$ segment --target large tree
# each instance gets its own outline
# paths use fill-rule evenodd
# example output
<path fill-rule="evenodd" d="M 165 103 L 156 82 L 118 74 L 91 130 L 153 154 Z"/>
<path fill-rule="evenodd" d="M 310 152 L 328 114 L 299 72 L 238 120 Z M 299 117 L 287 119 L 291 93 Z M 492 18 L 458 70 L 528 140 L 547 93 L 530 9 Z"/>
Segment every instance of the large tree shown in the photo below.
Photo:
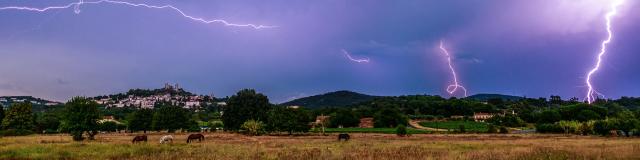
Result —
<path fill-rule="evenodd" d="M 141 109 L 129 114 L 128 118 L 128 124 L 129 130 L 134 131 L 143 131 L 145 134 L 147 130 L 152 130 L 153 119 L 154 115 L 154 111 L 151 109 Z"/>
<path fill-rule="evenodd" d="M 52 112 L 46 112 L 42 113 L 36 114 L 36 132 L 53 133 L 57 133 L 60 125 L 60 118 L 56 113 Z"/>
<path fill-rule="evenodd" d="M 330 118 L 330 126 L 333 127 L 356 127 L 358 126 L 360 122 L 359 117 L 356 116 L 352 110 L 348 109 L 339 109 L 339 110 L 334 113 L 336 114 L 332 114 Z"/>
<path fill-rule="evenodd" d="M 167 130 L 172 133 L 179 129 L 186 129 L 191 116 L 190 117 L 189 111 L 183 108 L 176 106 L 171 105 L 167 105 L 159 108 L 155 113 L 153 119 L 153 130 Z"/>
<path fill-rule="evenodd" d="M 290 135 L 296 132 L 308 132 L 310 128 L 309 122 L 311 122 L 311 113 L 305 109 L 299 108 L 275 107 L 269 111 L 268 115 L 267 130 L 271 131 L 280 132 L 288 132 Z"/>
<path fill-rule="evenodd" d="M 33 123 L 32 104 L 28 102 L 24 103 L 17 103 L 12 105 L 9 109 L 2 121 L 2 128 L 6 129 L 23 130 L 32 130 L 34 126 Z"/>
<path fill-rule="evenodd" d="M 270 104 L 268 99 L 265 95 L 258 93 L 251 89 L 245 89 L 240 91 L 231 97 L 229 99 L 227 103 L 228 105 L 224 110 L 222 117 L 222 120 L 225 126 L 224 130 L 231 130 L 235 131 L 239 130 L 242 124 L 248 120 L 252 119 L 258 121 L 265 121 L 267 118 L 267 113 L 270 109 L 271 104 Z"/>
<path fill-rule="evenodd" d="M 384 108 L 380 110 L 374 115 L 374 126 L 377 128 L 394 128 L 399 125 L 405 125 L 405 127 L 408 123 L 408 117 L 396 109 L 392 108 Z"/>
<path fill-rule="evenodd" d="M 88 134 L 90 140 L 93 140 L 95 135 L 98 133 L 99 127 L 98 121 L 100 118 L 100 112 L 98 108 L 99 106 L 96 102 L 91 100 L 84 97 L 75 97 L 65 104 L 65 114 L 63 123 L 66 128 L 65 129 L 73 136 L 73 140 L 80 141 L 84 139 L 83 136 L 84 133 Z"/>

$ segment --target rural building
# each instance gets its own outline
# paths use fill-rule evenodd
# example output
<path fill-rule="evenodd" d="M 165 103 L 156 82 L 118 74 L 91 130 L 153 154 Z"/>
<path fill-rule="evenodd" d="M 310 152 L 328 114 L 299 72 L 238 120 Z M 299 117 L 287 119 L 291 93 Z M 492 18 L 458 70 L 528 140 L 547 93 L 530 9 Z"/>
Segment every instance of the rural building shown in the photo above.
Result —
<path fill-rule="evenodd" d="M 360 119 L 359 128 L 374 128 L 374 118 L 362 118 Z"/>
<path fill-rule="evenodd" d="M 479 122 L 483 122 L 488 119 L 492 118 L 494 115 L 489 113 L 477 112 L 479 113 L 474 113 L 473 118 L 475 121 Z"/>

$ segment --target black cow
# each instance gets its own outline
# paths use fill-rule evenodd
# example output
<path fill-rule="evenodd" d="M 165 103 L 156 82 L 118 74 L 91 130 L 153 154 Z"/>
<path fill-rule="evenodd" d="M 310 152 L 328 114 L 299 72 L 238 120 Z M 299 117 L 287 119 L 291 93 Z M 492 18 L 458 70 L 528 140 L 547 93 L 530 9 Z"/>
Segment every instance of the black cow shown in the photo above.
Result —
<path fill-rule="evenodd" d="M 350 139 L 350 135 L 346 133 L 342 133 L 338 135 L 338 141 L 345 140 L 343 141 L 348 141 Z"/>

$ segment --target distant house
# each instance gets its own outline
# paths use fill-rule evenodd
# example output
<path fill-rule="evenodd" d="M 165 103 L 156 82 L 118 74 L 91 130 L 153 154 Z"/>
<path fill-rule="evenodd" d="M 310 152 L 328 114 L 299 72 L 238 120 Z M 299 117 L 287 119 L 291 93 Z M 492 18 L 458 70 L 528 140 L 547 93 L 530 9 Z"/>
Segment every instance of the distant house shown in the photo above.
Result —
<path fill-rule="evenodd" d="M 474 112 L 473 119 L 478 122 L 483 122 L 488 119 L 492 118 L 494 115 L 494 114 L 479 112 L 475 113 Z"/>
<path fill-rule="evenodd" d="M 329 122 L 330 116 L 317 116 L 315 121 L 314 124 L 315 125 L 323 124 L 327 124 Z"/>
<path fill-rule="evenodd" d="M 360 119 L 359 128 L 373 128 L 374 126 L 374 118 L 362 118 Z"/>

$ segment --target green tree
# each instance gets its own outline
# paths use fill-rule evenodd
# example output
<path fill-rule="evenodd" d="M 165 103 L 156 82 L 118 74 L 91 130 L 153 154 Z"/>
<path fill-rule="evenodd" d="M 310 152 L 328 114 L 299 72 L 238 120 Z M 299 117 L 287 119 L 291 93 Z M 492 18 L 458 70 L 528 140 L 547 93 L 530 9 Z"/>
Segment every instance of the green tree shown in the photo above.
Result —
<path fill-rule="evenodd" d="M 97 121 L 100 119 L 100 114 L 97 103 L 93 101 L 83 97 L 75 97 L 65 104 L 64 112 L 65 112 L 64 120 L 63 124 L 65 124 L 66 129 L 73 136 L 73 140 L 80 141 L 84 139 L 82 135 L 86 132 L 88 135 L 90 140 L 93 140 L 95 135 L 98 133 L 99 125 Z"/>
<path fill-rule="evenodd" d="M 623 110 L 625 111 L 621 111 L 616 114 L 617 122 L 617 126 L 616 128 L 624 132 L 626 136 L 629 136 L 629 132 L 634 129 L 639 128 L 640 128 L 640 121 L 635 117 L 634 113 L 628 110 Z"/>
<path fill-rule="evenodd" d="M 601 118 L 599 114 L 591 110 L 583 110 L 579 112 L 578 113 L 576 116 L 576 120 L 581 121 L 579 122 L 584 122 L 592 120 L 596 120 L 601 119 Z"/>
<path fill-rule="evenodd" d="M 400 126 L 399 124 L 396 128 L 396 133 L 397 135 L 402 137 L 408 135 L 408 133 L 407 129 L 405 125 L 400 124 Z"/>
<path fill-rule="evenodd" d="M 593 128 L 594 132 L 600 135 L 607 136 L 605 135 L 609 135 L 610 131 L 616 128 L 613 126 L 616 124 L 612 123 L 610 119 L 605 119 L 607 120 L 598 120 L 594 122 L 594 126 Z"/>
<path fill-rule="evenodd" d="M 134 132 L 139 131 L 143 131 L 145 134 L 147 130 L 152 130 L 153 125 L 154 111 L 151 109 L 139 109 L 141 110 L 137 110 L 132 113 L 128 115 L 127 120 L 128 118 L 128 124 L 129 130 L 133 131 Z"/>
<path fill-rule="evenodd" d="M 374 126 L 377 128 L 385 128 L 389 127 L 393 128 L 399 125 L 407 125 L 408 123 L 408 118 L 397 110 L 396 109 L 388 108 L 384 108 L 380 110 L 374 115 Z"/>
<path fill-rule="evenodd" d="M 113 132 L 117 131 L 118 128 L 118 124 L 116 122 L 106 121 L 107 122 L 103 122 L 99 124 L 99 129 L 100 131 Z"/>
<path fill-rule="evenodd" d="M 168 132 L 172 133 L 179 129 L 186 129 L 189 123 L 191 115 L 190 115 L 188 110 L 177 106 L 167 105 L 169 106 L 163 106 L 158 109 L 155 113 L 153 119 L 153 126 L 154 130 L 168 130 Z"/>
<path fill-rule="evenodd" d="M 2 121 L 2 128 L 20 131 L 30 131 L 34 128 L 33 121 L 32 107 L 31 103 L 27 102 L 25 103 L 17 103 L 12 105 L 9 109 L 6 115 Z"/>
<path fill-rule="evenodd" d="M 37 132 L 52 133 L 57 133 L 60 125 L 61 118 L 56 113 L 50 112 L 46 112 L 41 114 L 36 114 L 36 130 Z"/>
<path fill-rule="evenodd" d="M 349 109 L 340 109 L 334 113 L 336 114 L 332 116 L 331 116 L 329 120 L 329 126 L 334 127 L 341 127 L 339 126 L 346 127 L 356 127 L 359 125 L 360 121 L 358 117 Z"/>
<path fill-rule="evenodd" d="M 268 98 L 262 94 L 258 93 L 251 89 L 245 89 L 240 91 L 231 97 L 229 99 L 227 103 L 229 105 L 224 109 L 224 113 L 222 116 L 222 120 L 225 126 L 224 130 L 229 130 L 236 131 L 240 128 L 243 123 L 251 119 L 258 121 L 265 120 L 267 119 L 267 114 L 271 107 Z"/>
<path fill-rule="evenodd" d="M 247 134 L 255 136 L 260 135 L 262 132 L 263 134 L 264 126 L 265 126 L 263 122 L 254 120 L 251 119 L 243 123 L 240 128 L 246 132 Z"/>
<path fill-rule="evenodd" d="M 539 113 L 536 117 L 538 118 L 537 123 L 554 123 L 560 121 L 562 117 L 561 117 L 560 113 L 556 110 L 546 110 L 544 111 Z"/>
<path fill-rule="evenodd" d="M 503 116 L 494 116 L 486 121 L 488 122 L 495 125 L 510 127 L 521 127 L 526 125 L 526 123 L 521 119 L 517 116 L 512 114 L 507 114 Z"/>
<path fill-rule="evenodd" d="M 267 128 L 269 131 L 280 132 L 288 132 L 290 135 L 296 132 L 308 132 L 310 128 L 309 123 L 311 120 L 311 113 L 305 109 L 299 108 L 275 107 L 269 111 L 268 115 Z"/>

